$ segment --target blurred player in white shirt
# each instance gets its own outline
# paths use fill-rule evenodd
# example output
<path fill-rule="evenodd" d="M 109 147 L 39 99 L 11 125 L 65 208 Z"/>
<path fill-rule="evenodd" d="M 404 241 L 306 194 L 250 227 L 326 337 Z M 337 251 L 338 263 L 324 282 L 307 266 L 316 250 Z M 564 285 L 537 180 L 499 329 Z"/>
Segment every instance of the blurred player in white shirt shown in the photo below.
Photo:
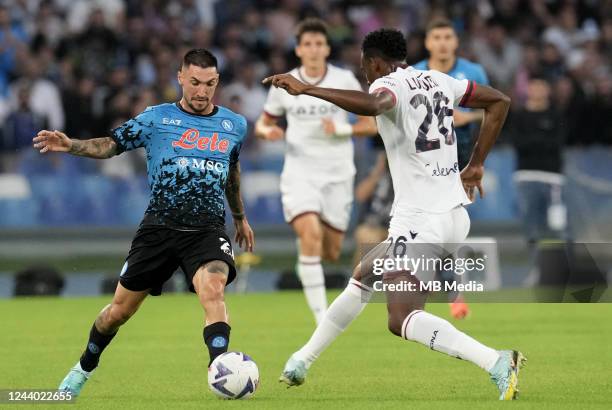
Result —
<path fill-rule="evenodd" d="M 302 285 L 309 306 L 318 324 L 327 308 L 324 277 L 321 259 L 335 261 L 339 257 L 345 232 L 348 226 L 353 200 L 355 167 L 353 160 L 353 144 L 350 136 L 371 136 L 377 133 L 375 121 L 370 117 L 358 117 L 356 124 L 350 124 L 347 112 L 329 102 L 305 95 L 292 96 L 279 89 L 271 87 L 263 112 L 256 124 L 255 132 L 258 137 L 268 140 L 286 139 L 286 154 L 281 179 L 282 202 L 285 220 L 292 226 L 298 238 L 298 253 L 297 273 Z M 361 86 L 352 72 L 326 63 L 330 50 L 325 22 L 318 19 L 306 19 L 297 27 L 295 52 L 302 64 L 289 74 L 308 84 L 362 91 Z M 287 123 L 286 133 L 276 124 L 281 116 L 286 116 Z"/>
<path fill-rule="evenodd" d="M 423 344 L 431 349 L 474 363 L 489 373 L 499 391 L 499 400 L 511 400 L 517 397 L 519 368 L 524 360 L 522 353 L 516 350 L 499 351 L 484 345 L 457 329 L 448 321 L 424 311 L 427 294 L 421 285 L 430 281 L 435 270 L 397 268 L 384 271 L 381 276 L 375 276 L 377 260 L 387 261 L 398 255 L 418 259 L 423 249 L 431 253 L 427 257 L 444 258 L 453 251 L 453 244 L 460 244 L 467 236 L 470 225 L 469 217 L 463 206 L 469 204 L 477 188 L 482 196 L 482 180 L 485 159 L 502 127 L 510 104 L 509 98 L 497 90 L 466 80 L 458 80 L 437 71 L 421 71 L 405 65 L 406 43 L 401 31 L 382 29 L 368 34 L 362 43 L 362 66 L 370 85 L 369 93 L 325 88 L 305 84 L 288 75 L 276 75 L 263 80 L 294 95 L 305 94 L 326 100 L 356 114 L 376 116 L 379 132 L 384 142 L 395 193 L 388 238 L 364 257 L 346 288 L 331 305 L 309 341 L 287 361 L 280 380 L 290 385 L 301 385 L 305 380 L 307 370 L 323 351 L 361 312 L 374 293 L 375 284 L 406 285 L 407 290 L 387 289 L 388 328 L 394 335 Z M 484 120 L 469 163 L 460 173 L 457 157 L 456 137 L 453 122 L 453 112 L 456 105 L 484 109 Z M 416 291 L 410 290 L 409 284 L 415 284 Z"/>

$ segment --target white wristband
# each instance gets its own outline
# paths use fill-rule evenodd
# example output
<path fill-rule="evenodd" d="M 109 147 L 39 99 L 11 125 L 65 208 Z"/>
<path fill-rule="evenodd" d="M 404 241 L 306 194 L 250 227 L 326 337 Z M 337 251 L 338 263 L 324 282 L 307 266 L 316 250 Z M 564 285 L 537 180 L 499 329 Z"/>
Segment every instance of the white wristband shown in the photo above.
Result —
<path fill-rule="evenodd" d="M 344 122 L 334 121 L 334 123 L 335 131 L 334 136 L 338 137 L 345 138 L 352 136 L 353 132 L 353 127 L 350 123 Z"/>

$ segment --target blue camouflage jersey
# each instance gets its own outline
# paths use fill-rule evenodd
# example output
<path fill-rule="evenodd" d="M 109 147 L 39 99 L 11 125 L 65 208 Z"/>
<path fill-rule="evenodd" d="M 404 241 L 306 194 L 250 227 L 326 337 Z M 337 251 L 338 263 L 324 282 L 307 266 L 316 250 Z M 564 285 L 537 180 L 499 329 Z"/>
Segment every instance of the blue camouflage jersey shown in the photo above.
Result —
<path fill-rule="evenodd" d="M 454 65 L 449 72 L 444 73 L 454 78 L 460 80 L 466 79 L 474 81 L 479 84 L 489 85 L 488 78 L 483 68 L 480 64 L 474 63 L 463 58 L 457 58 Z M 472 149 L 472 133 L 477 124 L 472 123 L 462 127 L 456 127 L 458 159 L 459 167 L 462 170 L 467 164 L 471 155 Z M 412 66 L 420 70 L 429 70 L 428 60 L 423 60 Z"/>
<path fill-rule="evenodd" d="M 151 191 L 150 200 L 142 225 L 160 225 L 178 228 L 202 228 L 217 225 L 223 226 L 225 214 L 225 187 L 228 176 L 230 165 L 238 161 L 239 152 L 246 134 L 247 126 L 245 118 L 224 107 L 216 106 L 209 115 L 200 115 L 188 113 L 177 103 L 167 103 L 150 107 L 140 114 L 112 131 L 112 137 L 117 144 L 119 153 L 139 148 L 146 148 L 148 179 Z"/>

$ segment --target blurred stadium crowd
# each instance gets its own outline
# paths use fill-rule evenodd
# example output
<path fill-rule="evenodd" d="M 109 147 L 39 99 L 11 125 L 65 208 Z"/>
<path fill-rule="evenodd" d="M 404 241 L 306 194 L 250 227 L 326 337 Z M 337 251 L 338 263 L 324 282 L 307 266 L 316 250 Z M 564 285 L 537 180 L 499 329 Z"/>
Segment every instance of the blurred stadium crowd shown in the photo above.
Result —
<path fill-rule="evenodd" d="M 499 144 L 511 144 L 517 133 L 526 138 L 523 128 L 512 127 L 527 120 L 520 115 L 527 103 L 530 79 L 537 78 L 549 86 L 542 94 L 552 101 L 559 120 L 556 137 L 550 144 L 575 146 L 612 145 L 612 1 L 494 0 L 436 1 L 414 0 L 378 1 L 264 0 L 5 0 L 0 5 L 0 173 L 25 176 L 30 182 L 31 195 L 40 195 L 38 202 L 2 202 L 3 225 L 27 225 L 43 206 L 61 213 L 38 222 L 54 224 L 74 222 L 74 212 L 63 210 L 58 192 L 64 190 L 72 207 L 82 206 L 86 213 L 99 206 L 99 216 L 79 220 L 84 223 L 138 222 L 144 207 L 124 206 L 126 214 L 115 219 L 95 200 L 117 192 L 126 193 L 126 201 L 146 201 L 145 180 L 132 177 L 144 175 L 145 161 L 142 153 L 130 153 L 102 162 L 57 155 L 41 156 L 31 148 L 31 138 L 41 128 L 64 130 L 72 139 L 104 136 L 108 130 L 142 111 L 147 106 L 180 98 L 176 72 L 185 51 L 196 46 L 211 49 L 220 61 L 221 83 L 215 101 L 245 115 L 252 127 L 262 109 L 267 93 L 259 80 L 271 73 L 286 72 L 298 63 L 293 53 L 295 25 L 304 17 L 319 16 L 329 24 L 333 63 L 351 69 L 363 81 L 359 68 L 360 41 L 367 32 L 380 27 L 395 27 L 406 33 L 410 64 L 428 57 L 423 45 L 425 25 L 434 17 L 445 16 L 451 19 L 460 38 L 459 55 L 483 64 L 492 85 L 513 96 L 513 110 Z M 252 170 L 281 171 L 282 147 L 253 139 L 249 139 L 241 155 L 246 176 Z M 278 201 L 259 201 L 254 195 L 251 206 L 261 208 L 260 221 L 280 222 L 282 217 Z M 359 163 L 373 163 L 358 158 L 372 158 L 371 141 L 360 142 L 356 151 Z M 84 175 L 82 193 L 75 193 L 74 175 Z M 274 178 L 252 179 L 256 186 L 275 184 Z M 120 189 L 100 181 L 100 173 L 119 184 Z M 47 188 L 50 178 L 63 177 L 64 181 Z M 490 205 L 492 213 L 501 212 L 494 200 Z M 7 217 L 13 208 L 19 215 Z"/>

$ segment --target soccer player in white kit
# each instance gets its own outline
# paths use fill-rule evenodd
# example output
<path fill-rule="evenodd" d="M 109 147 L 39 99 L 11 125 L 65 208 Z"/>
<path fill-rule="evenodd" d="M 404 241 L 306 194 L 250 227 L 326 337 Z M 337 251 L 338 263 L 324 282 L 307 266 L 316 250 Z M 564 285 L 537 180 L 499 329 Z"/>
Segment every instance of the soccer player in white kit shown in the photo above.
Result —
<path fill-rule="evenodd" d="M 278 140 L 286 136 L 286 154 L 281 179 L 282 202 L 285 220 L 292 226 L 298 238 L 298 262 L 296 266 L 297 274 L 302 284 L 308 304 L 318 324 L 327 309 L 324 276 L 321 260 L 335 261 L 339 257 L 343 238 L 349 222 L 353 199 L 355 169 L 351 136 L 368 136 L 376 134 L 376 124 L 372 117 L 360 116 L 355 124 L 350 124 L 346 111 L 326 101 L 305 95 L 292 96 L 279 89 L 272 87 L 264 107 L 264 112 L 256 123 L 255 132 L 258 137 L 268 140 Z M 289 73 L 305 83 L 329 87 L 362 91 L 361 85 L 352 72 L 329 64 L 326 60 L 330 53 L 325 22 L 313 18 L 302 21 L 297 27 L 295 52 L 302 64 Z M 286 116 L 288 126 L 286 133 L 276 124 L 281 116 Z"/>
<path fill-rule="evenodd" d="M 304 94 L 324 99 L 356 114 L 376 116 L 378 128 L 385 145 L 395 193 L 388 238 L 363 258 L 346 288 L 330 306 L 321 322 L 306 345 L 292 355 L 286 364 L 280 380 L 290 385 L 301 385 L 305 380 L 307 370 L 323 351 L 361 312 L 373 294 L 375 258 L 386 255 L 388 249 L 393 246 L 396 255 L 397 244 L 408 253 L 417 245 L 431 248 L 435 255 L 442 258 L 455 249 L 444 249 L 465 240 L 470 224 L 468 215 L 463 206 L 470 203 L 476 188 L 482 194 L 483 163 L 503 125 L 510 103 L 509 98 L 497 90 L 466 80 L 457 80 L 437 71 L 421 71 L 405 65 L 406 49 L 404 36 L 397 30 L 381 29 L 368 34 L 362 43 L 362 67 L 370 84 L 369 93 L 323 88 L 305 84 L 286 74 L 272 76 L 264 80 L 294 95 Z M 484 345 L 457 329 L 447 321 L 423 310 L 428 292 L 418 291 L 386 292 L 388 311 L 388 328 L 394 335 L 423 344 L 431 349 L 472 362 L 488 372 L 499 390 L 499 400 L 511 400 L 517 397 L 519 369 L 525 359 L 521 352 L 514 350 L 499 351 Z M 457 105 L 484 109 L 484 120 L 469 163 L 460 175 L 458 168 L 456 142 L 453 124 L 453 108 Z M 384 272 L 382 284 L 420 284 L 431 278 L 432 271 L 409 271 L 401 270 Z"/>

